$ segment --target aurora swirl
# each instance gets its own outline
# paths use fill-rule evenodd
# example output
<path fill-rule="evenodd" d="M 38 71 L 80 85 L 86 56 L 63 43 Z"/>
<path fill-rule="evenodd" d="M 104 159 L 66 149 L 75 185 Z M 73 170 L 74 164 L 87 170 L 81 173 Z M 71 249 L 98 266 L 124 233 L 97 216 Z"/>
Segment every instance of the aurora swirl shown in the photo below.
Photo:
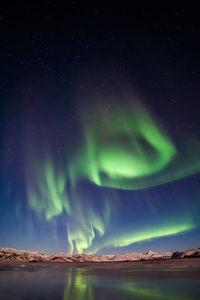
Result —
<path fill-rule="evenodd" d="M 182 14 L 174 14 L 174 22 L 169 26 L 165 24 L 165 17 L 155 22 L 151 14 L 150 20 L 144 10 L 135 10 L 135 17 L 130 17 L 131 23 L 136 21 L 135 26 L 129 26 L 124 12 L 121 20 L 113 18 L 113 14 L 104 18 L 102 9 L 95 11 L 91 9 L 86 18 L 80 6 L 75 3 L 72 11 L 80 10 L 80 18 L 74 18 L 69 10 L 69 16 L 61 21 L 62 13 L 58 7 L 55 19 L 46 9 L 45 17 L 40 16 L 37 9 L 37 24 L 26 22 L 27 14 L 22 13 L 22 18 L 9 13 L 8 18 L 1 14 L 0 19 L 3 25 L 2 37 L 2 61 L 0 115 L 0 226 L 0 246 L 28 250 L 33 250 L 49 254 L 63 252 L 78 253 L 116 254 L 125 252 L 168 251 L 199 247 L 198 243 L 200 234 L 200 192 L 199 188 L 200 166 L 199 70 L 198 66 L 199 50 L 199 43 L 196 24 L 183 23 Z M 50 2 L 54 14 L 57 8 Z M 32 13 L 32 6 L 27 11 Z M 58 20 L 59 26 L 53 23 Z"/>
<path fill-rule="evenodd" d="M 68 243 L 68 251 L 72 253 L 76 252 L 81 253 L 86 252 L 95 253 L 103 248 L 112 247 L 122 247 L 148 240 L 186 232 L 195 228 L 195 223 L 174 217 L 173 226 L 169 222 L 161 223 L 159 229 L 154 228 L 153 223 L 148 231 L 146 228 L 135 232 L 134 228 L 127 233 L 122 231 L 118 237 L 113 236 L 105 237 L 110 225 L 113 221 L 113 216 L 119 215 L 119 205 L 121 201 L 115 189 L 128 190 L 141 190 L 169 182 L 196 173 L 200 170 L 200 161 L 196 161 L 188 149 L 180 155 L 175 144 L 160 124 L 152 116 L 139 100 L 134 100 L 122 105 L 112 102 L 111 109 L 106 109 L 106 103 L 85 108 L 80 114 L 80 122 L 82 126 L 83 136 L 78 149 L 69 155 L 66 153 L 59 165 L 51 154 L 38 162 L 33 160 L 27 171 L 27 193 L 30 206 L 40 218 L 45 217 L 48 222 L 61 215 L 66 225 L 66 232 Z M 87 181 L 98 186 L 110 188 L 101 192 L 98 210 L 95 206 L 93 199 L 84 199 L 80 192 L 79 187 L 83 181 Z M 197 150 L 199 145 L 196 140 L 193 144 Z M 183 157 L 188 157 L 188 162 L 184 162 Z M 98 110 L 98 115 L 93 114 Z M 182 168 L 180 163 L 182 160 Z"/>
<path fill-rule="evenodd" d="M 73 177 L 78 178 L 80 173 L 81 174 L 97 185 L 123 189 L 140 189 L 149 185 L 143 182 L 143 186 L 134 181 L 136 179 L 151 176 L 165 168 L 171 161 L 176 154 L 176 149 L 172 142 L 162 128 L 157 125 L 145 108 L 141 103 L 134 101 L 137 103 L 124 106 L 114 105 L 110 111 L 104 107 L 97 107 L 90 109 L 83 120 L 83 124 L 85 140 L 85 144 L 79 158 L 74 158 L 74 164 L 72 161 L 72 171 Z M 98 116 L 94 115 L 94 110 L 98 111 Z"/>

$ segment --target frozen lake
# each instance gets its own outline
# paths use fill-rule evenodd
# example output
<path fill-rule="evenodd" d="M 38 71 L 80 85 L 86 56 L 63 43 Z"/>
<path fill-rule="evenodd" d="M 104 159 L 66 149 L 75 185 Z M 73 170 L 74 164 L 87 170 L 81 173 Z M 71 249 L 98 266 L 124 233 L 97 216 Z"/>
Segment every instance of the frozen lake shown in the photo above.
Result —
<path fill-rule="evenodd" d="M 53 299 L 91 300 L 93 299 L 102 300 L 141 299 L 178 299 L 182 300 L 189 299 L 200 299 L 200 268 L 163 268 L 163 266 L 151 267 L 151 265 L 140 266 L 135 264 L 127 263 L 111 264 L 113 263 L 87 264 L 51 263 L 47 264 L 29 263 L 24 264 L 20 263 L 16 264 L 0 264 L 0 299 Z"/>

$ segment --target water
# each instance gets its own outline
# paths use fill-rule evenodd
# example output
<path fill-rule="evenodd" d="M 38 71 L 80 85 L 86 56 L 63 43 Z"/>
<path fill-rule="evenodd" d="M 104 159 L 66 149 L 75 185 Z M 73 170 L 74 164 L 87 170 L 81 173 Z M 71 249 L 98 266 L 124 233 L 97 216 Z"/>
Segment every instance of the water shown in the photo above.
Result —
<path fill-rule="evenodd" d="M 0 299 L 50 299 L 91 300 L 95 299 L 99 300 L 152 299 L 171 299 L 175 300 L 200 299 L 200 268 L 173 269 L 153 268 L 136 268 L 130 264 L 82 264 L 34 264 L 30 264 L 0 265 Z"/>

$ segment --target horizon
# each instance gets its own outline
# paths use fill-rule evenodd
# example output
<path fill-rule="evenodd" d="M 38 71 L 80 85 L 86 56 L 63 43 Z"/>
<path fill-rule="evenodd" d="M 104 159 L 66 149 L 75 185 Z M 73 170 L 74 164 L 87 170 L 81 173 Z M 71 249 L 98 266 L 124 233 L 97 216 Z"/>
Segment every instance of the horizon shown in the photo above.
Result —
<path fill-rule="evenodd" d="M 79 253 L 74 253 L 72 254 L 68 252 L 64 252 L 62 251 L 54 253 L 44 253 L 37 250 L 18 249 L 15 248 L 5 247 L 0 247 L 2 249 L 14 250 L 19 251 L 32 252 L 36 252 L 36 253 L 49 256 L 62 254 L 71 255 L 69 256 L 78 255 L 95 256 L 111 256 L 129 254 L 135 253 L 140 254 L 148 254 L 149 252 L 156 253 L 173 253 L 171 254 L 181 251 L 179 252 L 189 251 L 193 250 L 200 249 L 200 247 L 196 248 L 182 249 L 177 249 L 174 251 L 154 251 L 150 249 L 142 252 L 133 251 L 131 252 L 124 252 L 112 254 L 112 253 L 101 254 L 93 253 L 95 254 Z"/>

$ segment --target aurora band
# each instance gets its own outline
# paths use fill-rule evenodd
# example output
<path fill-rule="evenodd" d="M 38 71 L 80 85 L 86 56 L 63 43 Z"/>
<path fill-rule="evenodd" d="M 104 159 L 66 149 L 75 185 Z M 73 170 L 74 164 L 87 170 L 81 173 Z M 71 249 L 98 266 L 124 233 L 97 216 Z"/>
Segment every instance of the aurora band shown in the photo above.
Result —
<path fill-rule="evenodd" d="M 120 247 L 155 238 L 181 233 L 194 228 L 193 224 L 185 222 L 179 222 L 173 227 L 166 224 L 161 226 L 159 230 L 155 229 L 152 233 L 144 229 L 138 233 L 132 230 L 127 234 L 122 232 L 119 238 L 111 237 L 107 240 L 103 238 L 109 228 L 113 213 L 119 209 L 113 203 L 115 197 L 103 197 L 100 209 L 82 200 L 78 193 L 79 183 L 83 180 L 88 180 L 97 186 L 113 188 L 110 192 L 115 193 L 114 189 L 137 190 L 166 183 L 199 172 L 200 168 L 200 162 L 198 154 L 200 150 L 200 142 L 195 140 L 187 141 L 187 145 L 183 145 L 183 151 L 179 151 L 163 128 L 152 117 L 144 105 L 136 100 L 123 105 L 114 103 L 109 110 L 105 104 L 97 104 L 87 108 L 81 115 L 83 138 L 78 149 L 72 153 L 67 147 L 66 156 L 60 164 L 54 159 L 53 154 L 49 154 L 38 162 L 31 159 L 29 163 L 27 181 L 27 193 L 30 206 L 40 217 L 45 216 L 46 220 L 51 221 L 54 217 L 62 215 L 66 224 L 67 235 L 71 253 L 77 252 L 81 253 L 89 249 L 94 253 L 102 248 L 111 246 Z M 92 247 L 97 234 L 103 243 L 97 247 Z"/>
<path fill-rule="evenodd" d="M 105 104 L 97 104 L 85 109 L 81 116 L 84 140 L 80 149 L 68 163 L 69 177 L 72 184 L 76 185 L 79 180 L 86 178 L 98 186 L 108 187 L 127 190 L 138 190 L 167 183 L 196 173 L 200 171 L 200 161 L 199 157 L 200 149 L 200 142 L 192 137 L 187 138 L 186 142 L 181 141 L 181 146 L 176 146 L 160 124 L 154 120 L 144 105 L 137 100 L 122 104 L 113 104 L 109 110 Z"/>

